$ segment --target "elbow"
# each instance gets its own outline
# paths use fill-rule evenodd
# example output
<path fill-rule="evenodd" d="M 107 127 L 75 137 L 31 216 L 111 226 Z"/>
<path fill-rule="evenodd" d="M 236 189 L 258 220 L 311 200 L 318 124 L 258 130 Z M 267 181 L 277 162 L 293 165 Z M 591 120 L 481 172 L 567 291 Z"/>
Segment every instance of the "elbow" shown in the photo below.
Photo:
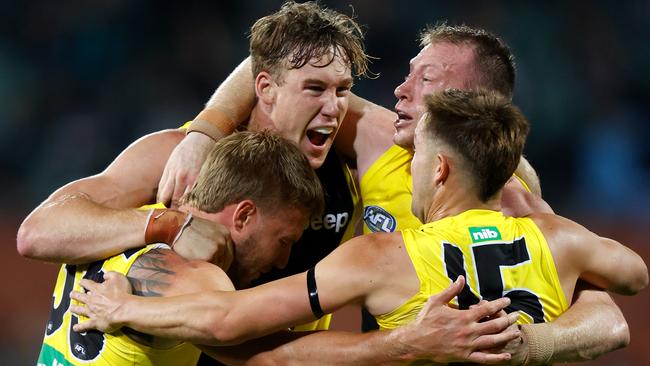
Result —
<path fill-rule="evenodd" d="M 612 351 L 618 349 L 624 348 L 628 346 L 630 342 L 630 334 L 629 327 L 626 321 L 620 311 L 610 334 L 612 347 Z"/>
<path fill-rule="evenodd" d="M 649 277 L 648 276 L 648 270 L 646 265 L 643 260 L 639 256 L 638 261 L 637 269 L 633 272 L 636 274 L 631 282 L 627 287 L 624 293 L 626 295 L 635 295 L 648 286 Z"/>
<path fill-rule="evenodd" d="M 227 346 L 240 344 L 246 340 L 242 338 L 240 334 L 237 333 L 235 329 L 227 324 L 227 322 L 210 322 L 208 330 L 209 344 L 213 345 L 222 346 Z"/>
<path fill-rule="evenodd" d="M 39 253 L 37 244 L 40 236 L 38 231 L 30 225 L 28 217 L 21 225 L 18 231 L 16 240 L 17 246 L 17 250 L 20 255 L 26 258 L 39 259 Z"/>
<path fill-rule="evenodd" d="M 646 264 L 641 259 L 641 264 L 642 268 L 641 273 L 639 284 L 639 287 L 637 292 L 647 287 L 648 285 L 649 279 L 648 270 Z"/>
<path fill-rule="evenodd" d="M 227 308 L 217 305 L 218 306 L 213 306 L 205 322 L 207 328 L 206 331 L 208 338 L 209 344 L 221 346 L 236 345 L 242 343 L 247 340 L 242 332 L 242 322 L 235 322 L 230 315 Z M 212 304 L 220 304 L 216 301 L 211 301 Z"/>

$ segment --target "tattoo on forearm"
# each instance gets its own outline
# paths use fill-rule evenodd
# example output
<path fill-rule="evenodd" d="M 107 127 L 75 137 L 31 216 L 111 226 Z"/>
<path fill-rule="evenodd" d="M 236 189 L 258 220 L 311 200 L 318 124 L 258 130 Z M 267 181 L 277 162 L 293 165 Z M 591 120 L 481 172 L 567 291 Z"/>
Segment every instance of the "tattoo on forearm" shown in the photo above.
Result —
<path fill-rule="evenodd" d="M 171 270 L 166 258 L 167 250 L 153 249 L 138 258 L 131 267 L 128 273 L 127 277 L 131 284 L 135 295 L 149 297 L 158 297 L 162 296 L 162 292 L 170 286 L 172 279 L 176 272 Z"/>

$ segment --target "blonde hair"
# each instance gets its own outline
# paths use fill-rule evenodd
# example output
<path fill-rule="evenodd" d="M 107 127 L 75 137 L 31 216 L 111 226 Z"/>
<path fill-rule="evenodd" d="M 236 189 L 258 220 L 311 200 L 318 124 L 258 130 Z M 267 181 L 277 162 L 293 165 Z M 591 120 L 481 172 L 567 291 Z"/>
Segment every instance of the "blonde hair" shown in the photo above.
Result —
<path fill-rule="evenodd" d="M 332 54 L 329 62 L 317 66 L 324 67 L 329 65 L 338 54 L 357 76 L 367 75 L 368 69 L 368 59 L 363 41 L 363 34 L 360 27 L 352 18 L 332 10 L 320 7 L 317 2 L 307 2 L 299 4 L 292 1 L 286 1 L 279 11 L 259 19 L 251 28 L 250 37 L 250 52 L 254 77 L 263 71 L 267 71 L 274 77 L 281 78 L 284 69 L 299 69 L 314 59 Z"/>
<path fill-rule="evenodd" d="M 280 207 L 293 207 L 306 210 L 309 215 L 318 214 L 323 210 L 324 202 L 323 190 L 319 180 L 304 154 L 291 142 L 268 132 L 254 132 L 246 131 L 236 133 L 219 140 L 208 156 L 202 167 L 194 187 L 184 198 L 184 202 L 208 213 L 214 213 L 223 210 L 227 205 L 249 199 L 264 209 L 276 209 Z"/>

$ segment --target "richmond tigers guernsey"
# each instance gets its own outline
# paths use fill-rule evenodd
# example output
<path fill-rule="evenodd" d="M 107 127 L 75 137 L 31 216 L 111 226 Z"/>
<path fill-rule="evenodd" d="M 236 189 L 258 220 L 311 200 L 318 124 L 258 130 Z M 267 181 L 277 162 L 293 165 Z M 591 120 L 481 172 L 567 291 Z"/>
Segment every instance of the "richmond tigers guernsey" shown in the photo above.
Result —
<path fill-rule="evenodd" d="M 429 297 L 445 289 L 460 275 L 464 275 L 468 282 L 461 293 L 453 302 L 461 309 L 465 309 L 482 299 L 492 300 L 505 296 L 510 297 L 512 301 L 506 312 L 520 311 L 519 323 L 534 323 L 547 322 L 556 318 L 569 307 L 561 287 L 553 259 L 547 243 L 540 230 L 531 219 L 506 217 L 499 212 L 487 210 L 470 210 L 455 216 L 446 218 L 423 225 L 418 229 L 404 229 L 402 234 L 406 249 L 421 283 L 419 292 L 393 311 L 376 317 L 381 329 L 392 329 L 412 321 Z"/>
<path fill-rule="evenodd" d="M 125 275 L 138 257 L 154 248 L 169 247 L 164 244 L 150 244 L 143 248 L 133 249 L 105 260 L 86 265 L 62 265 L 59 272 L 53 296 L 51 315 L 47 325 L 42 348 L 37 365 L 184 365 L 195 365 L 201 352 L 191 344 L 183 343 L 168 349 L 158 349 L 139 344 L 120 331 L 108 335 L 98 331 L 89 331 L 85 333 L 75 333 L 71 327 L 78 322 L 77 316 L 71 313 L 69 309 L 72 300 L 68 297 L 72 290 L 82 290 L 78 283 L 83 278 L 101 282 L 106 271 L 115 271 Z"/>

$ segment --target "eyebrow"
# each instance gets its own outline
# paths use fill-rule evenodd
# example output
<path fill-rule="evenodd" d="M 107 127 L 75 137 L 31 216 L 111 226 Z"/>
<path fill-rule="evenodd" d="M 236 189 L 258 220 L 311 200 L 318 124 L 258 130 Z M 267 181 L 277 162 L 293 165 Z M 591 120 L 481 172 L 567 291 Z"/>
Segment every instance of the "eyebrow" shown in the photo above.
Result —
<path fill-rule="evenodd" d="M 320 79 L 311 78 L 303 81 L 304 84 L 310 84 L 327 85 L 327 83 Z M 352 76 L 341 81 L 342 82 L 337 85 L 345 85 L 351 87 L 354 85 Z"/>

